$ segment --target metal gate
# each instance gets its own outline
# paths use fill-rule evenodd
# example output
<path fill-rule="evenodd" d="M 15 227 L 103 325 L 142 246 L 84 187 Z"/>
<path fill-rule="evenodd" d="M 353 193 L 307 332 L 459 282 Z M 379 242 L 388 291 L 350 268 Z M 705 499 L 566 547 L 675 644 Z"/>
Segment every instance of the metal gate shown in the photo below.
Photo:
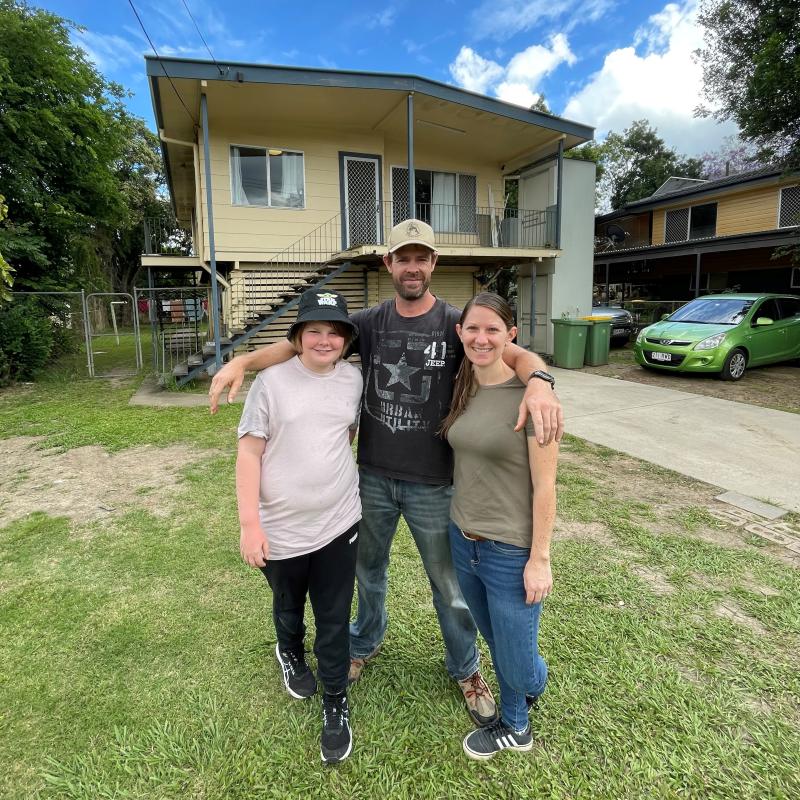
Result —
<path fill-rule="evenodd" d="M 142 362 L 137 311 L 133 296 L 126 293 L 109 293 L 102 292 L 86 295 L 86 322 L 89 368 L 91 377 L 120 377 L 136 374 L 142 366 Z"/>

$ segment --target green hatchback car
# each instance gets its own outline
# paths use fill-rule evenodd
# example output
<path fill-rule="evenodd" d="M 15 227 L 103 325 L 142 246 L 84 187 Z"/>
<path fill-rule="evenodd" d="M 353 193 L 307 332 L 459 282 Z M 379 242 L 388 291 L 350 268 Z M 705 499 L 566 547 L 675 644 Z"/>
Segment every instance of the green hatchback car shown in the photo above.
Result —
<path fill-rule="evenodd" d="M 664 319 L 641 330 L 634 343 L 635 360 L 644 367 L 676 372 L 715 372 L 723 380 L 740 380 L 747 368 L 800 358 L 800 297 L 780 294 L 722 294 L 705 296 L 694 299 Z"/>

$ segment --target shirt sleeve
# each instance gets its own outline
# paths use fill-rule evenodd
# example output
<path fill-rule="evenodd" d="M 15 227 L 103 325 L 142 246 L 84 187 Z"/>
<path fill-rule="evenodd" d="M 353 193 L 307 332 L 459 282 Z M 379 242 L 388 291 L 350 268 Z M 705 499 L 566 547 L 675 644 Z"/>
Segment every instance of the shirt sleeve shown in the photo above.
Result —
<path fill-rule="evenodd" d="M 238 427 L 237 436 L 241 438 L 246 435 L 252 435 L 269 441 L 270 437 L 269 424 L 269 393 L 266 379 L 263 370 L 256 378 L 251 386 L 246 399 L 241 419 Z"/>

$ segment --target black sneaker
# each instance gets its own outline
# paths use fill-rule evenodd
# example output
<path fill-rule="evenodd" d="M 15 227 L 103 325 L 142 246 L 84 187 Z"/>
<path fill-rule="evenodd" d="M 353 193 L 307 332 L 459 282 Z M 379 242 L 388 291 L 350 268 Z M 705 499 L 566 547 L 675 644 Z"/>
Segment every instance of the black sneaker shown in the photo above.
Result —
<path fill-rule="evenodd" d="M 530 724 L 523 733 L 517 733 L 512 729 L 508 727 L 500 720 L 486 727 L 476 729 L 467 735 L 463 741 L 463 749 L 468 757 L 475 760 L 486 760 L 492 758 L 494 754 L 504 749 L 511 749 L 521 751 L 530 751 L 533 743 Z"/>
<path fill-rule="evenodd" d="M 305 659 L 304 653 L 291 651 L 281 651 L 279 644 L 276 644 L 275 653 L 282 670 L 284 684 L 289 694 L 293 697 L 299 699 L 305 699 L 314 695 L 317 690 L 316 680 Z"/>
<path fill-rule="evenodd" d="M 335 694 L 323 693 L 322 709 L 323 715 L 323 725 L 321 737 L 321 753 L 322 761 L 326 763 L 337 763 L 348 757 L 352 749 L 352 734 L 349 723 L 349 710 L 346 692 Z"/>

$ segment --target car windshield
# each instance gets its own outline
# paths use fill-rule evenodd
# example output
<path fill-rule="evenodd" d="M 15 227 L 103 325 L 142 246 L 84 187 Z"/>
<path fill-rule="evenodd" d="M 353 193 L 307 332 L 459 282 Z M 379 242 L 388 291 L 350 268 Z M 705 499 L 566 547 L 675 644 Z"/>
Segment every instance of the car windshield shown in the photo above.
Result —
<path fill-rule="evenodd" d="M 713 298 L 702 298 L 690 302 L 676 311 L 668 317 L 667 321 L 676 322 L 735 325 L 741 322 L 753 304 L 754 300 L 731 298 Z"/>

